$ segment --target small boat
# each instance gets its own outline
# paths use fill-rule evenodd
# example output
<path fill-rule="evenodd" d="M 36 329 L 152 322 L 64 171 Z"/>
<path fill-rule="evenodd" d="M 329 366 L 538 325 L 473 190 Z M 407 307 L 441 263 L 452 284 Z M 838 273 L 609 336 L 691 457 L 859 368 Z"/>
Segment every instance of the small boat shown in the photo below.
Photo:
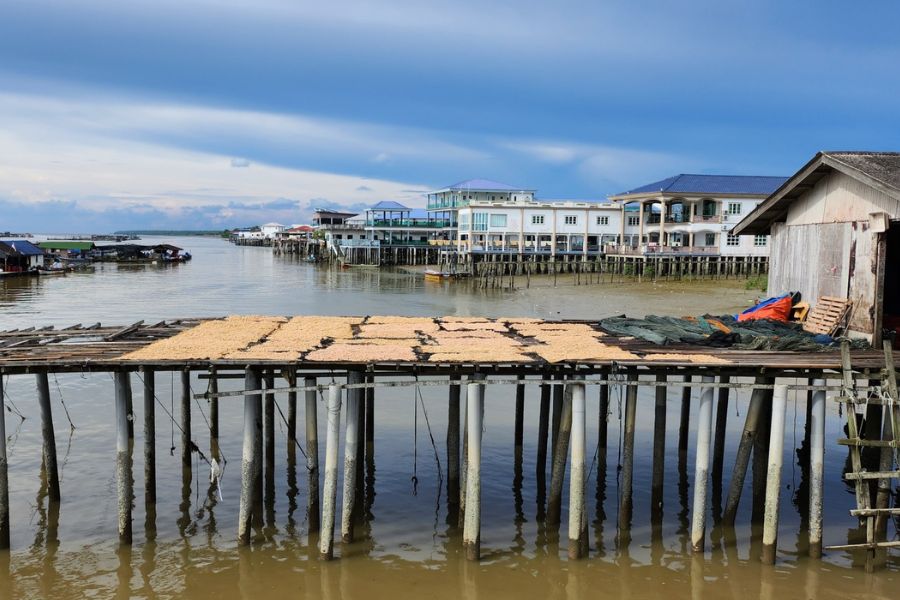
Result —
<path fill-rule="evenodd" d="M 53 276 L 64 275 L 67 273 L 67 269 L 36 269 L 35 273 L 40 276 Z"/>
<path fill-rule="evenodd" d="M 425 279 L 429 281 L 439 281 L 450 280 L 456 278 L 456 274 L 437 270 L 427 269 L 424 273 Z"/>

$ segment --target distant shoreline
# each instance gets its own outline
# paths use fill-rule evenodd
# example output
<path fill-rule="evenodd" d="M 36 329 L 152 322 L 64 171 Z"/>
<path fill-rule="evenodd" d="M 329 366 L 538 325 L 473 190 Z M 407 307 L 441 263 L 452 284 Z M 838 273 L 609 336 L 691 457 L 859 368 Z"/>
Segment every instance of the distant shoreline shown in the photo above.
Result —
<path fill-rule="evenodd" d="M 208 237 L 223 237 L 223 230 L 122 230 L 113 232 L 118 235 L 160 236 Z"/>

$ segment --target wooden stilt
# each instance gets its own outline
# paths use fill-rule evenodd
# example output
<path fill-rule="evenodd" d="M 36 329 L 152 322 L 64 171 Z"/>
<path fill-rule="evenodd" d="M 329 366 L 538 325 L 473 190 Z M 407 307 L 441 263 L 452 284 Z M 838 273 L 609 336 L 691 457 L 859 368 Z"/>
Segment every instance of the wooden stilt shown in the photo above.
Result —
<path fill-rule="evenodd" d="M 779 384 L 774 389 L 771 426 L 768 457 L 769 461 L 766 486 L 764 523 L 761 561 L 765 564 L 774 564 L 777 544 L 777 533 L 779 518 L 779 507 L 784 439 L 785 415 L 787 396 L 787 385 Z"/>
<path fill-rule="evenodd" d="M 316 390 L 305 390 L 305 414 L 306 448 L 308 479 L 308 500 L 307 509 L 308 527 L 310 532 L 318 532 L 320 524 L 319 519 L 319 451 L 317 420 L 317 399 Z M 304 387 L 311 387 L 316 385 L 316 378 L 307 376 L 304 380 Z"/>
<path fill-rule="evenodd" d="M 550 386 L 546 384 L 541 384 L 540 390 L 539 425 L 537 445 L 536 473 L 538 501 L 539 507 L 543 507 L 546 488 L 546 476 L 547 448 L 549 428 L 550 399 L 551 393 Z M 542 509 L 539 512 L 539 520 L 544 517 Z"/>
<path fill-rule="evenodd" d="M 514 453 L 516 460 L 521 461 L 523 449 L 524 410 L 525 385 L 521 383 L 516 386 L 515 407 L 514 436 Z M 520 375 L 516 378 L 520 381 L 524 380 L 524 375 Z"/>
<path fill-rule="evenodd" d="M 263 445 L 264 467 L 263 471 L 264 483 L 264 503 L 266 514 L 266 522 L 269 527 L 274 526 L 275 480 L 275 424 L 274 415 L 275 409 L 274 380 L 274 375 L 270 371 L 265 374 L 264 381 L 266 391 L 263 402 Z"/>
<path fill-rule="evenodd" d="M 448 421 L 446 439 L 446 446 L 448 469 L 448 486 L 447 490 L 448 512 L 448 519 L 453 523 L 459 517 L 456 513 L 459 507 L 460 495 L 460 394 L 459 375 L 451 375 L 450 380 L 448 403 Z"/>
<path fill-rule="evenodd" d="M 665 460 L 666 415 L 667 407 L 667 388 L 663 386 L 657 386 L 655 392 L 655 403 L 652 474 L 651 487 L 651 521 L 661 521 L 662 514 Z M 666 381 L 666 374 L 658 373 L 656 379 L 661 383 Z"/>
<path fill-rule="evenodd" d="M 209 410 L 210 410 L 209 420 L 210 430 L 210 451 L 211 457 L 217 461 L 221 461 L 221 456 L 219 442 L 219 399 L 216 395 L 218 392 L 218 379 L 216 373 L 216 368 L 210 368 L 208 388 L 211 394 Z"/>
<path fill-rule="evenodd" d="M 723 387 L 718 389 L 718 396 L 716 410 L 715 431 L 713 447 L 712 479 L 714 488 L 721 488 L 724 466 L 725 441 L 729 403 L 729 396 L 730 388 Z M 730 375 L 721 375 L 720 382 L 725 384 L 730 382 Z"/>
<path fill-rule="evenodd" d="M 707 499 L 709 468 L 709 458 L 712 421 L 713 387 L 706 387 L 701 389 L 697 426 L 697 440 L 691 534 L 692 550 L 696 553 L 703 553 L 705 545 L 705 539 L 706 517 L 708 505 Z M 702 383 L 709 383 L 714 381 L 713 377 L 703 376 Z"/>
<path fill-rule="evenodd" d="M 570 443 L 570 436 L 572 425 L 572 398 L 567 388 L 560 411 L 560 423 L 557 443 L 554 449 L 552 458 L 553 462 L 550 490 L 547 513 L 547 523 L 551 525 L 559 525 L 561 513 L 562 492 Z"/>
<path fill-rule="evenodd" d="M 478 560 L 480 556 L 481 485 L 481 444 L 484 401 L 484 385 L 480 382 L 484 380 L 484 375 L 477 373 L 471 377 L 467 387 L 467 432 L 468 442 L 467 449 L 468 455 L 466 479 L 466 502 L 463 540 L 467 560 Z"/>
<path fill-rule="evenodd" d="M 588 545 L 587 528 L 587 520 L 585 510 L 585 482 L 586 478 L 585 465 L 585 418 L 586 412 L 585 403 L 585 387 L 583 383 L 576 381 L 571 386 L 570 412 L 571 416 L 571 467 L 569 493 L 569 538 L 568 555 L 570 559 L 579 559 L 587 556 Z"/>
<path fill-rule="evenodd" d="M 559 435 L 559 431 L 563 401 L 563 395 L 564 389 L 562 385 L 552 385 L 552 413 L 550 426 L 551 438 L 550 453 L 552 454 L 557 446 Z M 552 482 L 554 465 L 551 457 L 550 473 Z M 561 376 L 554 376 L 553 379 L 557 381 L 561 380 Z"/>
<path fill-rule="evenodd" d="M 626 392 L 626 398 L 623 447 L 622 482 L 618 523 L 620 544 L 624 546 L 630 541 L 631 520 L 633 508 L 633 485 L 634 443 L 637 394 L 638 390 L 636 385 L 628 385 Z M 637 382 L 637 374 L 633 372 L 628 374 L 628 382 Z"/>
<path fill-rule="evenodd" d="M 238 544 L 249 545 L 251 540 L 251 530 L 255 515 L 259 512 L 262 503 L 261 490 L 256 483 L 261 479 L 262 461 L 261 451 L 262 429 L 262 402 L 260 393 L 261 383 L 258 371 L 249 367 L 245 369 L 245 386 L 242 461 L 242 474 L 238 531 Z"/>
<path fill-rule="evenodd" d="M 144 429 L 144 466 L 145 506 L 156 505 L 156 474 L 155 421 L 155 373 L 153 369 L 148 367 L 141 367 L 143 383 Z"/>
<path fill-rule="evenodd" d="M 375 412 L 374 408 L 375 392 L 374 386 L 365 390 L 366 403 L 365 404 L 365 438 L 366 444 L 365 453 L 368 461 L 374 461 L 374 449 L 375 445 L 374 438 L 374 416 Z M 375 380 L 374 376 L 370 375 L 366 377 L 367 383 L 373 384 Z"/>
<path fill-rule="evenodd" d="M 131 452 L 131 439 L 129 435 L 129 409 L 131 393 L 130 374 L 125 371 L 116 371 L 114 375 L 116 414 L 116 441 L 117 459 L 116 463 L 118 508 L 118 531 L 120 544 L 128 545 L 132 544 L 132 509 L 133 487 Z"/>
<path fill-rule="evenodd" d="M 297 391 L 292 391 L 287 394 L 288 409 L 287 412 L 287 445 L 292 451 L 296 448 L 297 412 Z M 289 387 L 296 387 L 297 382 L 295 373 L 286 373 L 286 380 Z"/>
<path fill-rule="evenodd" d="M 48 496 L 50 501 L 57 502 L 61 499 L 56 448 L 48 379 L 48 373 L 39 371 L 36 375 L 38 398 L 41 416 L 43 444 L 43 458 L 48 480 Z"/>
<path fill-rule="evenodd" d="M 734 526 L 737 510 L 742 492 L 752 452 L 756 442 L 759 424 L 763 410 L 763 404 L 766 399 L 765 390 L 753 389 L 752 394 L 736 456 L 723 515 L 723 524 L 730 527 Z M 755 382 L 761 385 L 766 383 L 766 378 L 758 377 Z"/>
<path fill-rule="evenodd" d="M 691 409 L 691 396 L 692 392 L 690 386 L 685 385 L 682 390 L 682 395 L 679 428 L 678 448 L 679 460 L 686 460 L 686 456 L 688 444 L 690 415 Z M 690 381 L 690 376 L 685 374 L 684 379 L 686 383 Z"/>
<path fill-rule="evenodd" d="M 350 388 L 347 394 L 347 408 L 344 453 L 344 469 L 342 517 L 341 526 L 342 542 L 347 543 L 353 542 L 354 532 L 354 525 L 352 516 L 357 490 L 357 463 L 358 457 L 357 450 L 359 442 L 359 419 L 361 388 Z M 358 372 L 350 372 L 347 379 L 349 385 L 363 383 L 363 375 Z"/>
<path fill-rule="evenodd" d="M 333 542 L 335 521 L 340 427 L 340 417 L 342 394 L 340 385 L 332 384 L 329 388 L 327 414 L 325 473 L 320 541 L 319 550 L 320 559 L 329 560 L 333 558 Z"/>
<path fill-rule="evenodd" d="M 0 550 L 5 550 L 10 548 L 10 511 L 9 500 L 7 444 L 5 422 L 6 406 L 3 385 L 3 375 L 0 371 Z"/>
<path fill-rule="evenodd" d="M 181 371 L 181 431 L 182 465 L 189 471 L 191 467 L 191 405 L 190 372 L 187 368 Z"/>

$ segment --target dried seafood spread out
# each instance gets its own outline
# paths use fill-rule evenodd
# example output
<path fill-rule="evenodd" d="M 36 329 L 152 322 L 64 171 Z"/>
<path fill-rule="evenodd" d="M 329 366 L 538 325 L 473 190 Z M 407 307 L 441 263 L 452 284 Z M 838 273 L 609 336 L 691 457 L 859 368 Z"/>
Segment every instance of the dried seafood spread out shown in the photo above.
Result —
<path fill-rule="evenodd" d="M 531 318 L 446 317 L 442 318 L 379 316 L 361 317 L 335 317 L 303 316 L 291 317 L 231 316 L 223 319 L 209 320 L 169 338 L 155 342 L 122 358 L 129 360 L 202 360 L 304 362 L 313 363 L 457 363 L 461 364 L 595 362 L 650 360 L 699 364 L 728 363 L 723 359 L 700 353 L 650 353 L 642 357 L 621 346 L 621 339 L 606 335 L 593 324 L 584 322 L 548 321 Z"/>

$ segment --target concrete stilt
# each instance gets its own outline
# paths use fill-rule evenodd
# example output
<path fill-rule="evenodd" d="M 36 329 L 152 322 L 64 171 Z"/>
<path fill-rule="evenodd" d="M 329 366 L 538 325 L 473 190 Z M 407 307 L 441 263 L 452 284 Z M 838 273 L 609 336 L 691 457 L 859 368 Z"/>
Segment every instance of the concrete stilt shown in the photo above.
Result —
<path fill-rule="evenodd" d="M 812 398 L 810 433 L 810 473 L 809 506 L 809 553 L 811 558 L 822 558 L 823 502 L 824 464 L 826 401 L 826 392 L 822 390 L 813 391 Z M 825 385 L 825 380 L 814 380 L 813 385 Z"/>
<path fill-rule="evenodd" d="M 211 368 L 209 374 L 208 390 L 212 394 L 209 407 L 210 445 L 210 453 L 212 458 L 221 462 L 221 455 L 219 443 L 219 399 L 216 395 L 218 392 L 218 380 L 215 368 Z"/>
<path fill-rule="evenodd" d="M 630 531 L 633 506 L 633 484 L 634 445 L 637 392 L 637 385 L 628 385 L 626 392 L 626 399 L 623 447 L 622 482 L 619 515 L 619 538 L 624 546 L 630 541 Z M 637 375 L 633 372 L 628 374 L 628 382 L 637 382 Z"/>
<path fill-rule="evenodd" d="M 746 477 L 751 455 L 758 432 L 759 423 L 762 413 L 766 394 L 764 390 L 754 389 L 752 393 L 732 473 L 723 516 L 723 524 L 730 527 L 734 525 L 737 511 Z M 765 378 L 756 378 L 756 384 L 765 384 Z"/>
<path fill-rule="evenodd" d="M 467 481 L 469 454 L 468 447 L 469 443 L 468 406 L 468 397 L 462 405 L 462 420 L 463 426 L 462 445 L 461 480 L 458 511 L 458 519 L 457 523 L 459 528 L 463 528 L 465 524 L 465 518 L 467 487 Z M 467 386 L 467 395 L 468 393 L 468 384 Z"/>
<path fill-rule="evenodd" d="M 187 368 L 181 371 L 181 429 L 182 463 L 185 468 L 189 470 L 191 466 L 191 405 L 190 372 Z"/>
<path fill-rule="evenodd" d="M 156 505 L 156 467 L 155 426 L 155 373 L 153 369 L 148 367 L 141 367 L 143 384 L 144 430 L 143 434 L 144 442 L 144 472 L 145 506 Z"/>
<path fill-rule="evenodd" d="M 552 459 L 553 461 L 551 481 L 547 513 L 547 524 L 556 525 L 560 523 L 561 512 L 562 492 L 569 450 L 571 430 L 573 423 L 571 390 L 567 387 L 564 394 L 563 403 L 560 410 L 560 419 L 558 436 Z"/>
<path fill-rule="evenodd" d="M 787 397 L 787 386 L 779 383 L 775 388 L 773 397 L 772 414 L 768 456 L 769 460 L 766 484 L 764 523 L 761 560 L 765 564 L 774 564 L 777 546 L 777 532 L 779 520 L 779 507 L 784 439 L 785 416 Z"/>
<path fill-rule="evenodd" d="M 463 541 L 467 559 L 477 561 L 480 557 L 481 479 L 480 467 L 481 461 L 482 424 L 484 403 L 484 385 L 480 382 L 484 380 L 484 374 L 476 373 L 471 377 L 467 387 L 467 436 L 468 440 L 467 451 L 468 455 L 466 479 L 466 502 Z"/>
<path fill-rule="evenodd" d="M 665 453 L 666 421 L 667 402 L 667 388 L 663 386 L 657 386 L 655 392 L 655 404 L 652 475 L 651 482 L 651 521 L 658 521 L 662 520 L 663 491 L 664 485 Z M 660 373 L 656 376 L 657 382 L 666 382 L 666 374 Z"/>
<path fill-rule="evenodd" d="M 117 460 L 116 464 L 118 509 L 118 528 L 119 540 L 121 544 L 130 545 L 132 541 L 132 509 L 133 487 L 132 466 L 130 446 L 131 442 L 129 435 L 129 409 L 131 395 L 130 374 L 125 371 L 116 371 L 114 375 L 116 415 L 116 442 Z"/>
<path fill-rule="evenodd" d="M 551 394 L 550 386 L 546 384 L 541 384 L 540 389 L 539 425 L 537 447 L 536 472 L 539 505 L 543 505 L 543 499 L 546 487 L 546 473 L 547 449 L 549 429 L 550 398 Z"/>
<path fill-rule="evenodd" d="M 726 387 L 718 389 L 718 396 L 716 409 L 715 430 L 713 447 L 712 468 L 712 479 L 714 487 L 720 487 L 722 480 L 724 467 L 725 441 L 729 403 L 729 397 L 730 389 Z M 723 375 L 719 377 L 721 383 L 730 383 L 730 375 Z"/>
<path fill-rule="evenodd" d="M 251 540 L 251 531 L 255 515 L 260 511 L 262 499 L 257 484 L 261 477 L 262 463 L 261 449 L 262 431 L 261 381 L 257 370 L 249 367 L 245 371 L 245 381 L 244 412 L 240 506 L 239 510 L 238 541 L 239 545 L 249 545 Z"/>
<path fill-rule="evenodd" d="M 0 374 L 0 550 L 10 549 L 10 524 L 8 474 L 7 442 L 6 438 L 5 417 L 6 411 L 2 372 Z"/>
<path fill-rule="evenodd" d="M 710 462 L 710 444 L 712 424 L 713 397 L 714 389 L 710 387 L 702 387 L 700 396 L 697 427 L 697 442 L 695 466 L 693 508 L 692 512 L 691 535 L 692 550 L 696 553 L 703 553 L 705 546 L 705 536 L 708 501 L 708 486 Z M 701 383 L 710 383 L 714 381 L 714 377 L 704 376 Z"/>
<path fill-rule="evenodd" d="M 686 385 L 682 390 L 682 396 L 680 418 L 679 428 L 678 449 L 679 457 L 686 457 L 689 433 L 689 425 L 691 406 L 691 399 L 692 391 L 690 387 Z M 685 374 L 684 379 L 686 383 L 690 381 L 690 376 Z"/>
<path fill-rule="evenodd" d="M 48 376 L 46 372 L 36 373 L 37 390 L 41 416 L 43 444 L 43 458 L 48 480 L 48 496 L 50 501 L 57 502 L 61 499 L 56 448 L 49 388 Z"/>
<path fill-rule="evenodd" d="M 359 420 L 361 389 L 348 389 L 347 398 L 346 427 L 344 449 L 344 470 L 341 523 L 341 535 L 343 543 L 351 543 L 354 538 L 353 508 L 356 500 L 358 471 L 357 470 L 359 435 Z M 349 372 L 347 378 L 349 385 L 363 383 L 363 374 L 358 372 Z"/>
<path fill-rule="evenodd" d="M 551 459 L 550 470 L 552 482 L 555 465 L 552 458 L 558 443 L 564 392 L 564 388 L 561 384 L 552 386 L 552 408 L 550 428 L 551 436 L 551 443 L 550 447 Z M 562 376 L 554 376 L 554 380 L 558 381 L 562 380 Z"/>
<path fill-rule="evenodd" d="M 319 519 L 319 452 L 317 420 L 317 395 L 316 390 L 306 390 L 305 394 L 305 416 L 306 446 L 308 481 L 308 502 L 307 509 L 308 527 L 310 532 L 318 532 L 320 524 Z M 307 376 L 304 380 L 304 387 L 316 386 L 316 378 Z"/>
<path fill-rule="evenodd" d="M 571 461 L 569 487 L 569 538 L 568 555 L 570 559 L 577 559 L 584 558 L 587 554 L 587 520 L 585 512 L 585 482 L 586 478 L 585 455 L 585 384 L 577 381 L 571 385 L 570 413 L 571 417 Z"/>
<path fill-rule="evenodd" d="M 335 521 L 339 447 L 341 402 L 342 398 L 342 390 L 337 384 L 329 386 L 327 414 L 326 451 L 325 462 L 325 472 L 319 552 L 320 559 L 329 560 L 333 558 L 333 542 Z"/>
<path fill-rule="evenodd" d="M 263 402 L 263 429 L 264 467 L 263 471 L 264 483 L 264 502 L 266 513 L 266 521 L 268 526 L 274 526 L 275 478 L 275 422 L 274 418 L 275 408 L 275 395 L 272 391 L 274 387 L 274 377 L 271 372 L 266 372 L 264 382 L 266 391 Z"/>
<path fill-rule="evenodd" d="M 287 393 L 287 401 L 288 405 L 287 412 L 287 447 L 293 450 L 296 450 L 297 411 L 297 391 L 292 391 Z M 285 373 L 288 387 L 296 387 L 297 381 L 294 373 Z"/>

